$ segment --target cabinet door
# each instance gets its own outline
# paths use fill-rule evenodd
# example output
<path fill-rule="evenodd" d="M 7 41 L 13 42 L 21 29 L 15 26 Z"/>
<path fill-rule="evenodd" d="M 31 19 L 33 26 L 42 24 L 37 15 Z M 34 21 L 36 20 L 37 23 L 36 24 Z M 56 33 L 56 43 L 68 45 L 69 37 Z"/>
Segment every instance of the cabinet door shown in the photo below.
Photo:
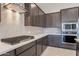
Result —
<path fill-rule="evenodd" d="M 62 40 L 61 35 L 49 35 L 48 38 L 48 45 L 51 46 L 55 46 L 60 47 L 62 42 Z"/>
<path fill-rule="evenodd" d="M 42 39 L 38 39 L 40 40 L 37 40 L 37 56 L 40 56 L 42 53 Z"/>
<path fill-rule="evenodd" d="M 76 56 L 79 56 L 79 43 L 77 43 L 76 50 Z"/>
<path fill-rule="evenodd" d="M 41 39 L 43 39 L 43 45 L 42 52 L 46 50 L 45 49 L 47 48 L 48 43 L 47 38 L 48 40 L 47 36 Z"/>
<path fill-rule="evenodd" d="M 60 13 L 58 11 L 57 13 L 53 13 L 52 15 L 53 25 L 54 28 L 61 28 L 61 24 Z"/>
<path fill-rule="evenodd" d="M 20 54 L 19 56 L 36 56 L 36 45 L 33 46 L 29 49 Z"/>
<path fill-rule="evenodd" d="M 41 42 L 37 44 L 37 56 L 40 56 L 42 52 L 42 43 Z"/>
<path fill-rule="evenodd" d="M 28 14 L 26 11 L 25 16 L 25 20 L 24 23 L 25 21 L 25 26 L 37 26 L 38 22 L 38 7 L 33 3 L 25 3 L 25 7 L 28 11 Z"/>
<path fill-rule="evenodd" d="M 30 42 L 32 43 L 27 44 L 16 49 L 16 55 L 18 55 L 25 51 L 34 45 L 36 45 L 36 41 L 34 42 Z"/>
<path fill-rule="evenodd" d="M 77 22 L 78 20 L 78 8 L 70 8 L 72 9 L 67 9 L 61 10 L 61 16 L 62 22 Z"/>
<path fill-rule="evenodd" d="M 30 3 L 24 3 L 25 9 L 29 10 L 27 11 L 29 12 L 25 12 L 24 15 L 24 25 L 27 26 L 31 26 L 31 19 L 30 15 L 31 5 Z"/>
<path fill-rule="evenodd" d="M 46 14 L 44 12 L 42 16 L 43 17 L 43 21 L 42 19 L 43 24 L 42 27 L 46 27 Z"/>
<path fill-rule="evenodd" d="M 32 2 L 31 7 L 31 18 L 32 26 L 37 26 L 38 22 L 38 7 L 34 4 Z"/>
<path fill-rule="evenodd" d="M 46 36 L 38 40 L 37 41 L 37 56 L 40 56 L 47 47 L 48 43 L 47 38 L 47 36 Z"/>
<path fill-rule="evenodd" d="M 46 20 L 45 19 L 44 20 L 45 16 L 44 12 L 40 9 L 39 8 L 38 20 L 38 26 L 40 27 L 44 27 L 45 25 Z"/>
<path fill-rule="evenodd" d="M 24 25 L 27 26 L 31 26 L 32 25 L 31 22 L 31 18 L 29 14 L 25 13 L 24 16 L 25 21 L 24 19 Z"/>
<path fill-rule="evenodd" d="M 46 19 L 47 23 L 46 21 L 46 27 L 53 27 L 53 25 L 52 14 L 46 14 Z"/>
<path fill-rule="evenodd" d="M 38 23 L 39 21 L 38 26 L 41 27 L 42 25 L 42 12 L 39 8 L 38 13 L 39 11 L 38 16 Z"/>
<path fill-rule="evenodd" d="M 25 26 L 34 26 L 45 27 L 46 25 L 46 18 L 45 20 L 46 17 L 44 12 L 37 6 L 35 6 L 37 5 L 33 3 L 29 4 L 31 3 L 25 3 L 25 7 L 28 11 L 28 13 L 25 13 L 25 19 L 24 23 L 25 21 Z"/>
<path fill-rule="evenodd" d="M 61 24 L 60 15 L 60 13 L 59 12 L 55 13 L 47 14 L 46 17 L 47 22 L 46 23 L 46 27 L 55 27 L 56 29 L 56 27 L 59 28 L 60 28 Z"/>

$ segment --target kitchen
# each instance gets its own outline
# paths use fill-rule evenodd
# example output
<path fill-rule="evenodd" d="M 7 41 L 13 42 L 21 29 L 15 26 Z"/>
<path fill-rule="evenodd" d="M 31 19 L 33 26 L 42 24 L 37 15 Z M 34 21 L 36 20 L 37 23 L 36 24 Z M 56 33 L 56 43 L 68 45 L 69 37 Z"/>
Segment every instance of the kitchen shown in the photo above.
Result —
<path fill-rule="evenodd" d="M 3 56 L 54 56 L 55 55 L 59 56 L 63 56 L 63 52 L 64 54 L 64 56 L 71 56 L 69 55 L 74 56 L 78 56 L 79 54 L 79 42 L 78 38 L 79 32 L 78 28 L 79 28 L 78 22 L 79 20 L 78 21 L 79 15 L 79 4 L 75 3 L 71 4 L 72 3 L 65 3 L 67 4 L 63 3 L 59 4 L 57 3 L 53 4 L 55 3 L 1 3 L 0 6 L 0 12 L 1 10 L 0 14 L 1 18 L 0 21 L 0 55 Z M 61 53 L 56 52 L 57 50 L 62 52 L 59 52 Z"/>

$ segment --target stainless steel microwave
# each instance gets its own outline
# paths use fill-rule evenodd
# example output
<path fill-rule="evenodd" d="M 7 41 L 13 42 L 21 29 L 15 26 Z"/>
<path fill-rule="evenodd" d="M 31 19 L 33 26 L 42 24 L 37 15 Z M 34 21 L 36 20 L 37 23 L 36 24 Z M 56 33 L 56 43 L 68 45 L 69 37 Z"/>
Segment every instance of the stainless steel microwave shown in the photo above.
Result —
<path fill-rule="evenodd" d="M 62 30 L 77 30 L 78 26 L 78 23 L 62 23 Z"/>

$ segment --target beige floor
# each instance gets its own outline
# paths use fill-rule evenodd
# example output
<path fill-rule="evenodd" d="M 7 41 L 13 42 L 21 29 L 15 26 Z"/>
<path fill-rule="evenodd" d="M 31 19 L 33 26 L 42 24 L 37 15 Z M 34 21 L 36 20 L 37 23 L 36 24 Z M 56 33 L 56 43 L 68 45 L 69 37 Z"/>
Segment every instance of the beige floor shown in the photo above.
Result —
<path fill-rule="evenodd" d="M 74 50 L 65 49 L 61 48 L 51 47 L 47 47 L 47 48 L 43 53 L 41 56 L 76 56 L 76 51 Z"/>

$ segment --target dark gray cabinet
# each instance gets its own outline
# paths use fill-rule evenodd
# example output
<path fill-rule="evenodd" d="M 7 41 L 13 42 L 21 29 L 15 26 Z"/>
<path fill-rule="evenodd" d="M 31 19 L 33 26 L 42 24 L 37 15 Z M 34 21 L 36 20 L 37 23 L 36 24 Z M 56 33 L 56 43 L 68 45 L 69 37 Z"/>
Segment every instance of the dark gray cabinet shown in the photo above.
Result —
<path fill-rule="evenodd" d="M 17 48 L 16 49 L 1 55 L 2 56 L 40 56 L 47 47 L 47 36 L 44 37 L 37 40 L 27 44 Z"/>
<path fill-rule="evenodd" d="M 49 27 L 60 28 L 61 24 L 60 13 L 58 12 L 56 13 L 52 13 L 46 14 L 46 27 Z"/>
<path fill-rule="evenodd" d="M 35 4 L 31 4 L 31 20 L 32 26 L 38 26 L 38 8 Z M 33 6 L 34 6 L 34 7 L 33 8 Z"/>
<path fill-rule="evenodd" d="M 28 12 L 30 13 L 25 13 L 25 26 L 37 26 L 38 22 L 38 10 L 37 6 L 33 3 L 25 3 L 25 8 L 28 8 Z"/>
<path fill-rule="evenodd" d="M 40 56 L 47 47 L 48 41 L 47 40 L 47 36 L 46 36 L 42 38 L 41 37 L 38 41 L 37 39 L 37 56 Z"/>
<path fill-rule="evenodd" d="M 77 43 L 76 46 L 76 56 L 79 56 L 79 43 Z"/>
<path fill-rule="evenodd" d="M 32 26 L 45 27 L 45 25 L 46 19 L 44 18 L 46 18 L 45 15 L 45 14 L 36 4 L 32 3 L 25 3 L 25 8 L 28 9 L 28 13 L 25 13 L 25 22 L 24 20 L 25 26 Z"/>
<path fill-rule="evenodd" d="M 43 24 L 42 19 L 43 14 L 41 10 L 39 8 L 38 13 L 38 17 L 39 15 L 38 20 L 38 26 L 42 27 L 41 26 L 43 25 L 42 22 Z"/>
<path fill-rule="evenodd" d="M 46 27 L 46 21 L 45 17 L 46 19 L 45 14 L 40 8 L 38 11 L 39 12 L 38 15 L 38 26 L 41 27 Z"/>
<path fill-rule="evenodd" d="M 43 17 L 42 23 L 43 22 L 42 24 L 44 25 L 41 26 L 46 28 L 46 14 L 44 12 L 42 17 Z"/>
<path fill-rule="evenodd" d="M 31 19 L 30 15 L 31 9 L 30 11 L 31 7 L 31 4 L 29 3 L 24 3 L 25 9 L 29 10 L 27 11 L 29 12 L 25 12 L 24 15 L 24 25 L 27 26 L 31 26 Z"/>
<path fill-rule="evenodd" d="M 31 56 L 33 53 L 37 53 L 35 51 L 36 50 L 36 47 L 35 46 L 36 46 L 36 41 L 30 43 L 16 49 L 16 55 L 22 55 L 23 56 L 23 55 L 25 56 L 28 55 Z M 32 52 L 30 52 L 33 49 L 33 53 Z M 25 55 L 24 54 L 25 54 Z M 35 55 L 35 54 L 34 54 Z"/>
<path fill-rule="evenodd" d="M 36 7 L 31 7 L 31 17 L 32 23 L 31 21 L 32 25 L 32 26 L 45 27 L 46 20 L 45 17 L 45 13 L 35 4 L 30 4 L 35 6 Z"/>
<path fill-rule="evenodd" d="M 36 45 L 37 47 L 36 42 L 35 40 L 34 42 L 32 42 L 23 46 L 20 47 L 14 50 L 1 55 L 2 56 L 36 56 L 36 51 L 37 53 L 36 49 Z"/>
<path fill-rule="evenodd" d="M 42 43 L 43 41 L 42 46 L 43 44 L 42 48 L 42 52 L 45 51 L 46 47 L 47 49 L 48 43 L 48 36 L 41 38 L 43 39 Z"/>
<path fill-rule="evenodd" d="M 43 41 L 42 43 L 42 38 L 38 40 L 37 41 L 37 56 L 40 56 L 42 53 L 42 45 Z"/>
<path fill-rule="evenodd" d="M 49 46 L 53 46 L 60 47 L 62 42 L 62 36 L 60 35 L 48 35 L 48 44 Z"/>
<path fill-rule="evenodd" d="M 33 46 L 29 49 L 20 54 L 19 56 L 36 56 L 36 45 Z"/>
<path fill-rule="evenodd" d="M 68 8 L 70 9 L 65 9 L 61 10 L 61 16 L 62 22 L 77 22 L 78 20 L 78 8 Z"/>
<path fill-rule="evenodd" d="M 46 14 L 46 27 L 53 27 L 53 25 L 52 14 Z"/>
<path fill-rule="evenodd" d="M 62 49 L 63 48 L 69 49 L 76 50 L 76 44 L 74 43 L 72 44 L 62 43 L 61 47 L 62 45 Z"/>

